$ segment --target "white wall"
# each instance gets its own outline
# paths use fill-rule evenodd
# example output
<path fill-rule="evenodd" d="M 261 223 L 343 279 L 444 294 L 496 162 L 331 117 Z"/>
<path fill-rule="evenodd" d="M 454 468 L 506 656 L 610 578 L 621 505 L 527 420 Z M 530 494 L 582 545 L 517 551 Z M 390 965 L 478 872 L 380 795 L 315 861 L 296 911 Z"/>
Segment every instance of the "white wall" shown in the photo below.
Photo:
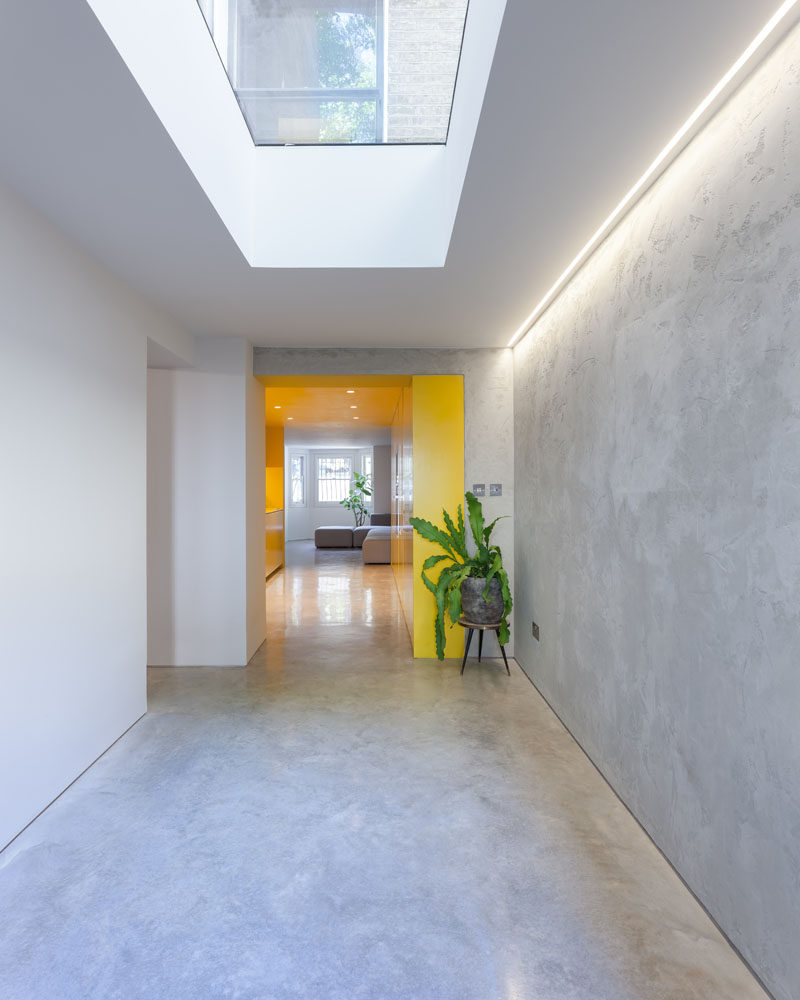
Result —
<path fill-rule="evenodd" d="M 391 509 L 391 445 L 375 445 L 373 449 L 373 510 L 377 513 L 389 513 Z"/>
<path fill-rule="evenodd" d="M 171 323 L 105 271 L 4 188 L 0 187 L 0 295 L 4 310 L 0 330 L 0 452 L 3 464 L 0 518 L 0 847 L 6 843 L 145 712 L 146 595 L 145 572 L 145 457 L 147 337 L 172 343 L 179 334 Z"/>
<path fill-rule="evenodd" d="M 321 424 L 310 428 L 297 428 L 288 425 L 285 427 L 284 438 L 286 446 L 301 448 L 324 447 L 328 448 L 337 447 L 353 448 L 370 447 L 378 444 L 391 445 L 391 427 L 373 428 L 368 427 L 362 430 L 343 430 L 336 425 L 330 426 Z M 254 348 L 254 357 L 262 349 Z"/>
<path fill-rule="evenodd" d="M 248 353 L 249 368 L 245 380 L 245 408 L 246 464 L 245 471 L 246 493 L 246 658 L 248 662 L 266 637 L 265 560 L 265 541 L 264 518 L 265 496 L 265 389 L 252 375 L 252 348 Z"/>
<path fill-rule="evenodd" d="M 255 149 L 222 65 L 210 40 L 202 14 L 196 4 L 165 4 L 157 0 L 143 0 L 133 5 L 107 0 L 88 0 L 89 6 L 123 58 L 127 66 L 232 236 L 246 253 L 252 234 L 252 186 Z M 180 73 L 175 72 L 175 53 L 180 52 Z"/>
<path fill-rule="evenodd" d="M 199 371 L 151 370 L 148 383 L 148 660 L 151 665 L 245 665 L 265 637 L 263 508 L 264 484 L 263 390 L 248 371 L 249 345 L 234 339 L 197 343 Z"/>

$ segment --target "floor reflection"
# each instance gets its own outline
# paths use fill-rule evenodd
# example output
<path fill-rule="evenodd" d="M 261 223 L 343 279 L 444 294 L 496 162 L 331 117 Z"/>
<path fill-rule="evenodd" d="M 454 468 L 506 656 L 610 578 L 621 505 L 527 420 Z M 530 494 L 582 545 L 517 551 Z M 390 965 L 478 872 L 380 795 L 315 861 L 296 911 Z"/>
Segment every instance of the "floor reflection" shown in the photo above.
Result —
<path fill-rule="evenodd" d="M 317 606 L 321 622 L 328 624 L 349 624 L 353 619 L 353 612 L 350 579 L 345 576 L 320 575 L 317 578 Z"/>
<path fill-rule="evenodd" d="M 268 642 L 275 643 L 286 636 L 287 630 L 297 633 L 320 627 L 363 626 L 370 629 L 402 627 L 402 638 L 407 636 L 391 567 L 387 565 L 363 565 L 361 550 L 317 550 L 311 541 L 287 542 L 285 567 L 267 581 L 266 596 L 267 604 Z"/>

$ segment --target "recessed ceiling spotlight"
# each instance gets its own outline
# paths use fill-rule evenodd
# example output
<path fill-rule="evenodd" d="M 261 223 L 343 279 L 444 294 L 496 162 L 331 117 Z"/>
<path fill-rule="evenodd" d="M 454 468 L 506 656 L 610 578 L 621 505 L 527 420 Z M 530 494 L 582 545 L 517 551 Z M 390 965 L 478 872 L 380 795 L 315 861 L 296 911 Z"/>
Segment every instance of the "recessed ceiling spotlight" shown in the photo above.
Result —
<path fill-rule="evenodd" d="M 358 408 L 357 405 L 354 404 L 350 406 L 351 409 L 355 409 Z"/>
<path fill-rule="evenodd" d="M 353 389 L 349 389 L 345 391 L 349 394 L 354 394 L 355 392 L 355 390 Z"/>
<path fill-rule="evenodd" d="M 274 407 L 275 409 L 279 409 L 282 407 L 279 405 L 275 405 Z"/>
<path fill-rule="evenodd" d="M 289 416 L 288 418 L 287 416 L 287 420 L 291 421 L 291 420 L 295 419 L 291 416 Z"/>
<path fill-rule="evenodd" d="M 354 416 L 353 419 L 355 420 L 359 420 L 359 417 L 358 416 Z"/>

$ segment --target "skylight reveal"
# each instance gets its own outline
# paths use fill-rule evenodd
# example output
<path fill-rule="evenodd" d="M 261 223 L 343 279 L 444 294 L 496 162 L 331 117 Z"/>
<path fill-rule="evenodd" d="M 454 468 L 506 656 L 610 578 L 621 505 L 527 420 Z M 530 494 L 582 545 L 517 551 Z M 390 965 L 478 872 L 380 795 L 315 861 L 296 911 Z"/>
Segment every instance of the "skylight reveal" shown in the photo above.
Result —
<path fill-rule="evenodd" d="M 198 1 L 256 144 L 325 144 L 442 143 L 446 142 L 468 0 L 224 0 Z"/>

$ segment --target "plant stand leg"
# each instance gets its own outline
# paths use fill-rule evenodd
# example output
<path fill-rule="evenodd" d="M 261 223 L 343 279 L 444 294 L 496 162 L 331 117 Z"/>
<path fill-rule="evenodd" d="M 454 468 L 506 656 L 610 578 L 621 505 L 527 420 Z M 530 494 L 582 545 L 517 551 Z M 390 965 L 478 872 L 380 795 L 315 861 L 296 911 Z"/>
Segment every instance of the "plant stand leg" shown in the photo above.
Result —
<path fill-rule="evenodd" d="M 504 647 L 501 643 L 500 647 L 502 655 L 508 675 L 510 676 L 510 671 L 505 651 Z M 499 642 L 500 634 L 499 628 L 496 632 Z"/>
<path fill-rule="evenodd" d="M 484 634 L 484 630 L 480 628 L 479 633 L 479 663 L 481 662 L 483 638 Z"/>
<path fill-rule="evenodd" d="M 473 634 L 473 629 L 469 629 L 465 646 L 465 650 L 460 673 L 463 675 L 467 658 L 468 657 L 469 649 Z"/>

